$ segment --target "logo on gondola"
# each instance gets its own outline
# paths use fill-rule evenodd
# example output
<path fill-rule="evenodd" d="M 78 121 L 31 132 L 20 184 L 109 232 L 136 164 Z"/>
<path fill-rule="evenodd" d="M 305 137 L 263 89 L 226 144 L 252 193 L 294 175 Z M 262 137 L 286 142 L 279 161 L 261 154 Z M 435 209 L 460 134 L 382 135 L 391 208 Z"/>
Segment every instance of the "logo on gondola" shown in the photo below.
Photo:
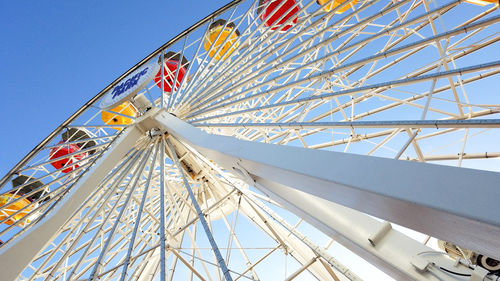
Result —
<path fill-rule="evenodd" d="M 156 73 L 159 69 L 159 64 L 152 62 L 141 67 L 137 69 L 126 77 L 114 87 L 106 93 L 99 106 L 103 109 L 107 109 L 112 108 L 122 103 L 126 100 L 131 98 L 136 94 L 151 81 Z"/>
<path fill-rule="evenodd" d="M 113 99 L 114 98 L 115 98 L 128 90 L 133 87 L 136 86 L 141 76 L 143 76 L 147 73 L 148 67 L 146 67 L 140 72 L 136 74 L 132 77 L 128 79 L 124 82 L 120 84 L 117 86 L 115 86 L 111 94 Z"/>

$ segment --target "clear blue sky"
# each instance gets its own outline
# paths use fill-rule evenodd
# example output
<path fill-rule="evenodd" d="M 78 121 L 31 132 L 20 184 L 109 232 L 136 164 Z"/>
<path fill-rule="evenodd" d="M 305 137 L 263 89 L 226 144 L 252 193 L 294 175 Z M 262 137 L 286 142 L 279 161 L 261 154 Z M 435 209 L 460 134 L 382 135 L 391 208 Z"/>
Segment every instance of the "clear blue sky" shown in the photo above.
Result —
<path fill-rule="evenodd" d="M 1 178 L 8 171 L 27 153 L 61 123 L 86 102 L 121 74 L 165 42 L 188 27 L 225 4 L 229 0 L 149 1 L 120 1 L 116 0 L 98 1 L 94 0 L 82 1 L 18 1 L 0 0 L 0 112 L 1 116 L 0 131 L 0 172 Z"/>

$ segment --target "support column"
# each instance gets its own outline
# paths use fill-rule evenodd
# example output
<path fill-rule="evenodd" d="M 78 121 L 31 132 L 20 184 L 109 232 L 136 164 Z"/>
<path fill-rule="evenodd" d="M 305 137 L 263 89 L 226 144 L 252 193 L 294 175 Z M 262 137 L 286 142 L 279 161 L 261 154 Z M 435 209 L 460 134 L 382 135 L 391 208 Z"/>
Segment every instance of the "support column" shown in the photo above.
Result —
<path fill-rule="evenodd" d="M 387 234 L 397 233 L 405 238 L 403 242 L 411 252 L 405 253 L 399 249 L 397 243 L 389 243 L 392 251 L 399 251 L 404 260 L 397 260 L 385 254 L 367 240 L 380 228 L 364 218 L 370 218 L 357 210 L 463 246 L 500 260 L 500 241 L 492 233 L 500 233 L 500 217 L 493 215 L 500 212 L 500 206 L 497 201 L 500 196 L 500 191 L 497 187 L 500 180 L 500 173 L 359 155 L 243 141 L 230 137 L 210 135 L 186 123 L 163 110 L 154 117 L 160 128 L 167 131 L 177 139 L 194 148 L 209 159 L 213 160 L 228 170 L 234 172 L 251 184 L 258 183 L 265 193 L 277 198 L 289 209 L 331 235 L 340 233 L 338 226 L 328 225 L 328 219 L 314 210 L 332 213 L 339 208 L 363 220 L 352 220 L 339 217 L 347 225 L 374 228 L 363 240 L 348 244 L 349 248 L 392 275 L 415 279 L 424 278 L 411 264 L 411 256 L 428 248 L 396 231 L 388 229 Z M 304 198 L 310 199 L 310 204 L 304 204 Z M 344 232 L 342 236 L 349 237 L 350 232 Z M 295 196 L 284 198 L 288 193 Z"/>

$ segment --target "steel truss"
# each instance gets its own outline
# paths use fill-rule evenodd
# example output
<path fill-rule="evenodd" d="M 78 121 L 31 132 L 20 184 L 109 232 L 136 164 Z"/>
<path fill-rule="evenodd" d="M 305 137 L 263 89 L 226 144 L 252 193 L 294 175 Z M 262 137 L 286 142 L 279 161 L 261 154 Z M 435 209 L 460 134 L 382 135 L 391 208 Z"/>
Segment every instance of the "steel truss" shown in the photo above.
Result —
<path fill-rule="evenodd" d="M 324 280 L 362 280 L 369 263 L 397 280 L 484 280 L 497 278 L 478 265 L 469 252 L 500 260 L 498 187 L 500 150 L 498 146 L 500 101 L 494 83 L 500 71 L 498 5 L 478 6 L 465 1 L 404 0 L 400 1 L 346 1 L 325 13 L 332 0 L 321 6 L 314 1 L 294 1 L 285 13 L 281 9 L 287 1 L 280 1 L 275 10 L 269 9 L 271 1 L 233 1 L 170 40 L 110 84 L 64 122 L 26 156 L 0 182 L 2 196 L 10 199 L 0 207 L 0 266 L 3 280 L 238 280 L 315 279 Z M 159 62 L 162 84 L 151 81 L 130 100 L 136 116 L 99 107 L 100 100 L 131 73 L 148 63 Z M 169 50 L 186 58 L 185 71 L 164 72 Z M 218 34 L 212 45 L 204 46 L 211 24 L 221 18 L 228 37 Z M 462 258 L 435 249 L 436 238 L 455 244 Z M 61 136 L 66 145 L 78 145 L 81 149 L 55 158 Z M 100 116 L 103 112 L 130 120 L 129 124 L 106 124 Z M 86 132 L 84 139 L 63 139 L 76 129 Z M 71 158 L 72 163 L 54 170 L 54 163 Z M 298 6 L 297 23 L 285 15 Z M 24 174 L 27 180 L 15 186 L 9 183 Z M 230 52 L 217 56 L 228 43 Z M 269 25 L 267 21 L 277 13 L 278 19 Z M 12 205 L 24 203 L 21 209 L 12 210 Z"/>

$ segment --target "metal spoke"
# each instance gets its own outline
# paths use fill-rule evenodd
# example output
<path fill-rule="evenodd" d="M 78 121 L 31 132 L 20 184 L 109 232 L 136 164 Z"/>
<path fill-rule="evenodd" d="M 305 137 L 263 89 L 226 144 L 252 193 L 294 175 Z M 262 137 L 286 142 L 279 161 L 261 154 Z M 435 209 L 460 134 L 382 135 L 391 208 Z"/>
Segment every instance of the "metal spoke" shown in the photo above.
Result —
<path fill-rule="evenodd" d="M 491 0 L 408 0 L 394 1 L 364 0 L 237 0 L 230 2 L 172 38 L 112 82 L 63 122 L 0 180 L 0 266 L 5 280 L 88 280 L 107 279 L 132 280 L 270 280 L 281 279 L 353 280 L 372 279 L 419 280 L 456 280 L 462 275 L 495 279 L 500 269 L 485 273 L 489 260 L 498 261 L 500 245 L 492 233 L 498 232 L 498 192 L 494 187 L 499 174 L 500 98 L 495 93 L 500 72 L 498 3 Z"/>
<path fill-rule="evenodd" d="M 228 269 L 224 260 L 213 237 L 205 218 L 201 209 L 197 202 L 196 198 L 185 176 L 182 171 L 176 152 L 172 146 L 169 140 L 167 138 L 166 142 L 168 146 L 170 154 L 172 157 L 181 174 L 182 179 L 184 183 L 184 185 L 187 190 L 198 215 L 198 217 L 202 225 L 210 243 L 217 259 L 217 261 L 223 273 L 226 280 L 231 281 L 232 279 Z"/>

